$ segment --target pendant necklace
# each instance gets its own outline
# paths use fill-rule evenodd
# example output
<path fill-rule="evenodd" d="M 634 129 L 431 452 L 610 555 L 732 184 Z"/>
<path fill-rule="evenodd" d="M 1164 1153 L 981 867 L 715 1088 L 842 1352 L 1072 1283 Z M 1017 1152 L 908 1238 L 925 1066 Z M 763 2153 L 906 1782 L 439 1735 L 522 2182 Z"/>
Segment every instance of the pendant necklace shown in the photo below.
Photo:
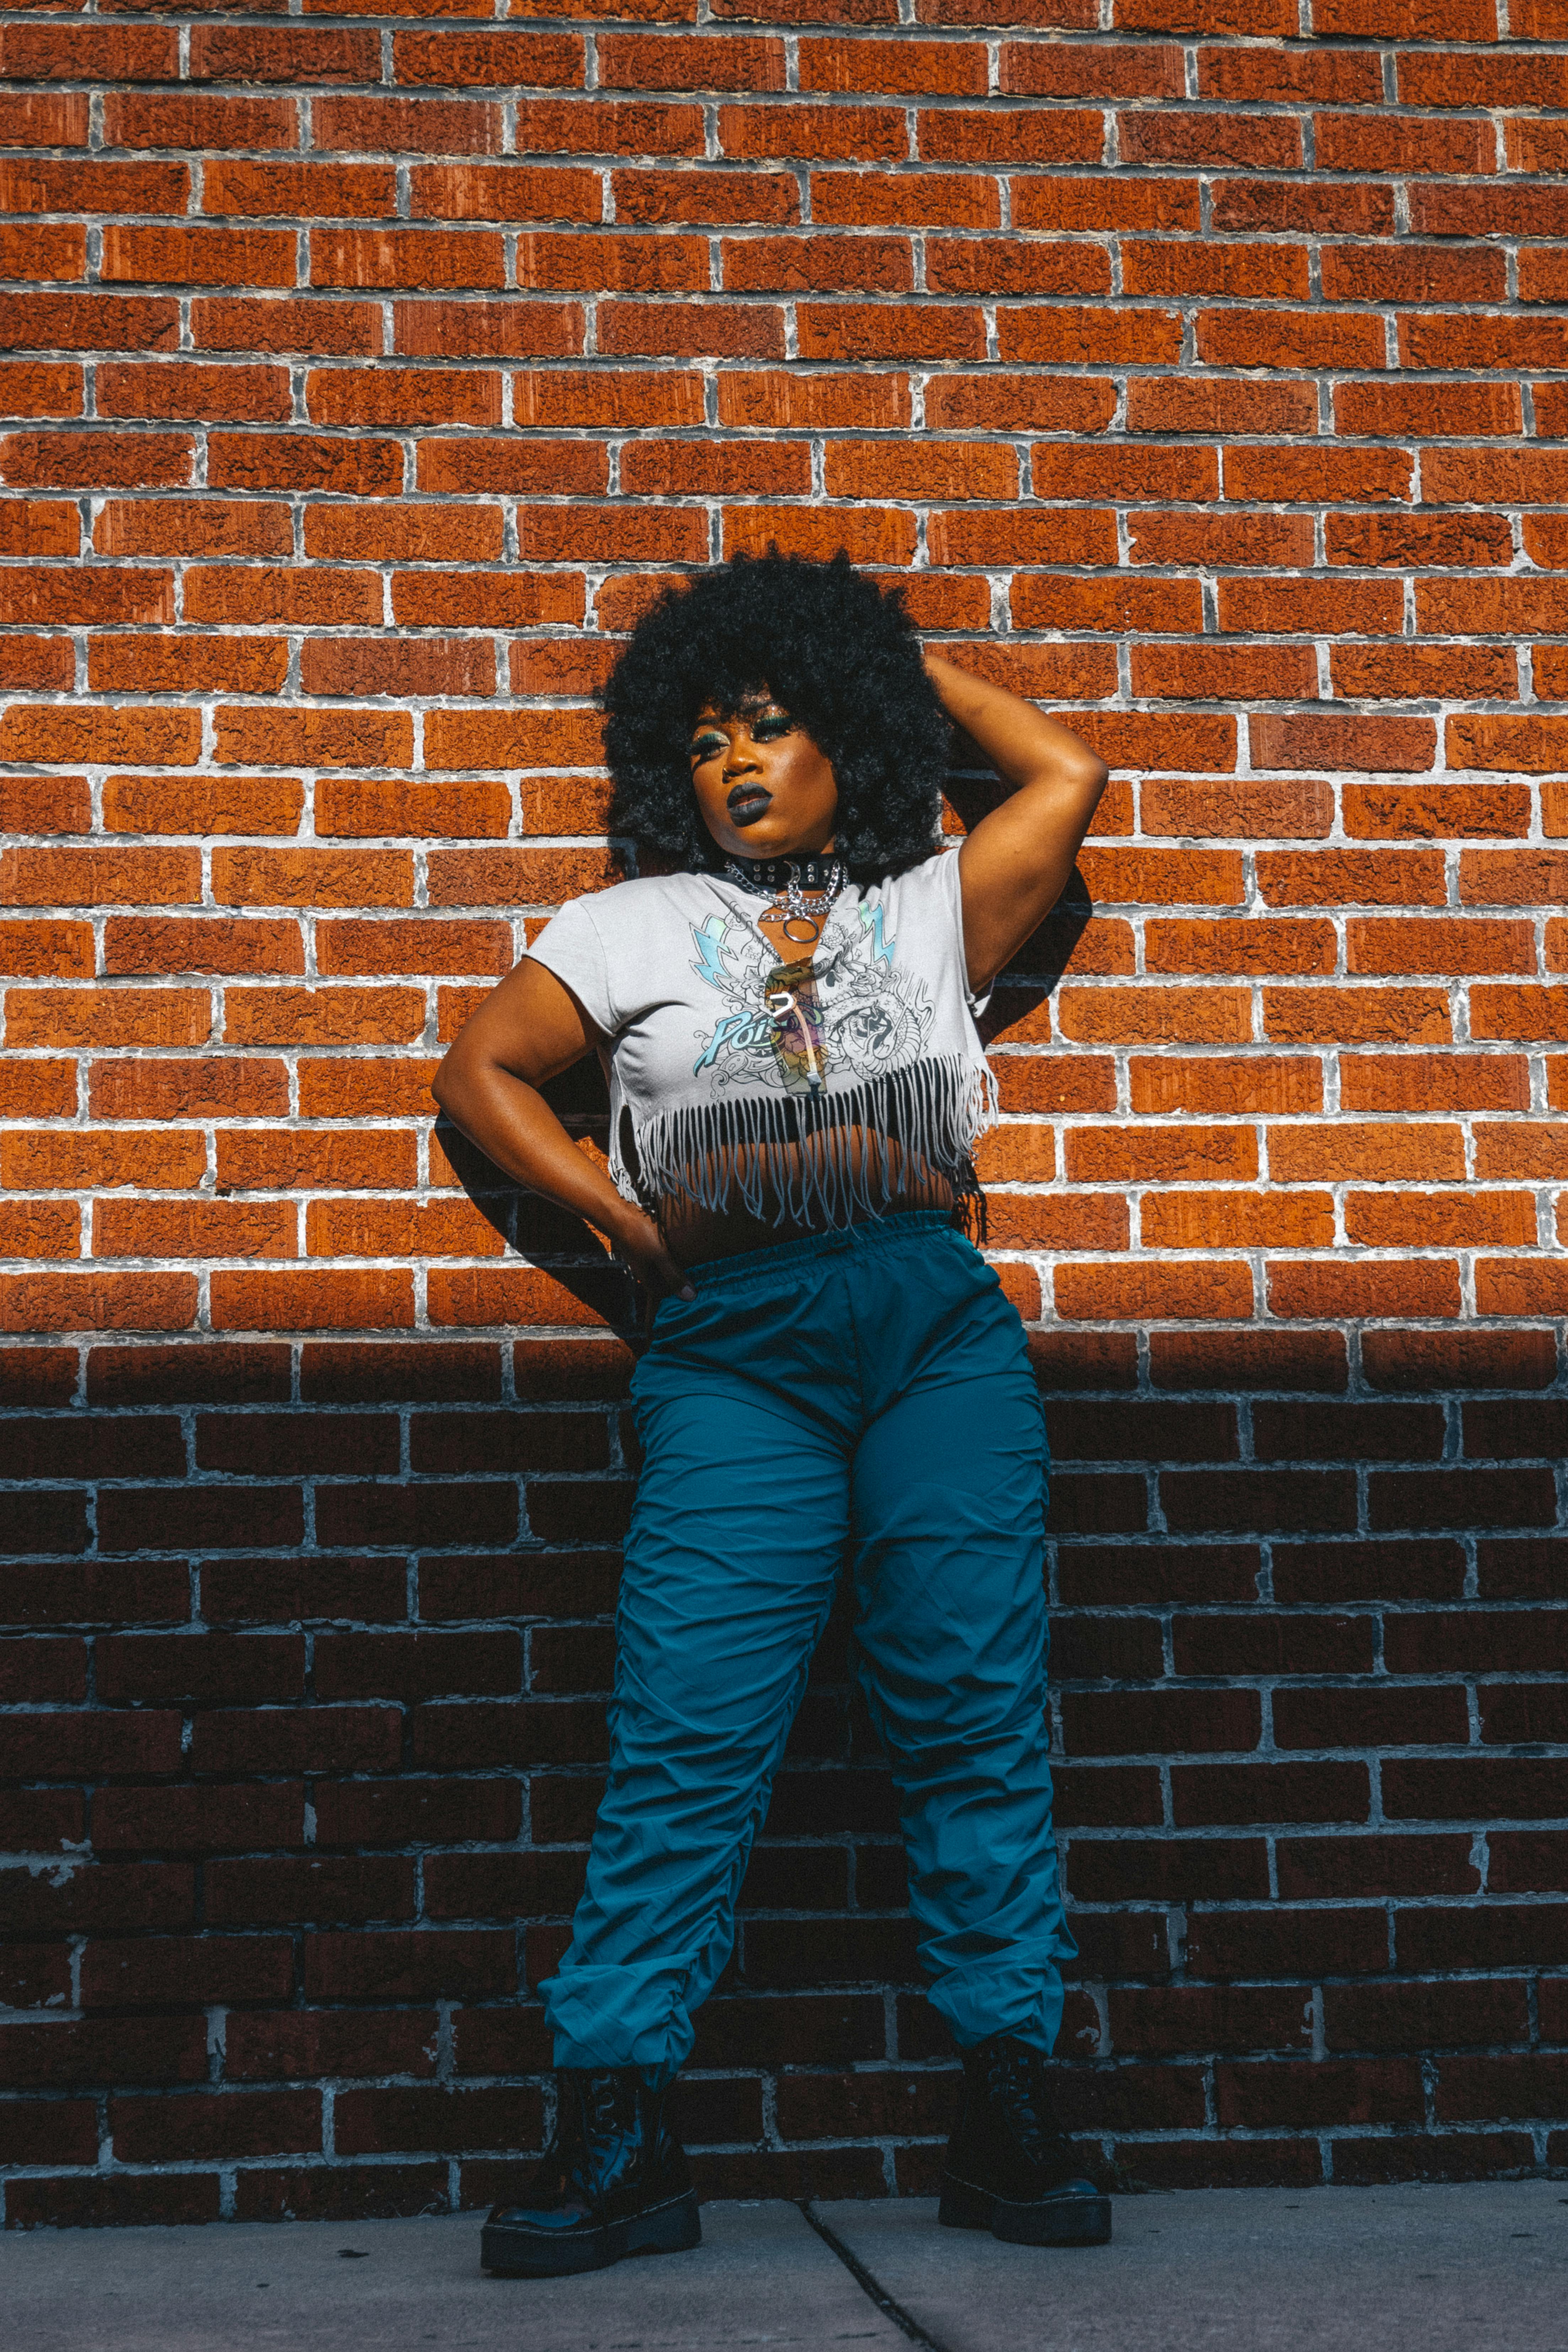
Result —
<path fill-rule="evenodd" d="M 725 863 L 726 877 L 745 889 L 773 898 L 775 910 L 783 916 L 783 937 L 793 945 L 814 946 L 820 938 L 827 915 L 847 879 L 841 859 L 815 857 L 744 862 L 730 856 Z M 826 901 L 819 915 L 814 914 L 806 903 L 806 892 Z"/>

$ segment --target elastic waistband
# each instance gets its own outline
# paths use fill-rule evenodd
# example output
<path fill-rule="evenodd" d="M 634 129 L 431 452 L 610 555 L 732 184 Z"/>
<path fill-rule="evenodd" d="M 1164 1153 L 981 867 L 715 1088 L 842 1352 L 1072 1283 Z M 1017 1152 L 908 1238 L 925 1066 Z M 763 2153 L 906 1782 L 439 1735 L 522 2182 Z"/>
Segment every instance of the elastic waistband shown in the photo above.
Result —
<path fill-rule="evenodd" d="M 946 1210 L 919 1210 L 857 1223 L 849 1226 L 800 1236 L 767 1248 L 695 1264 L 688 1269 L 700 1289 L 784 1273 L 792 1266 L 817 1263 L 835 1256 L 869 1255 L 912 1241 L 925 1241 L 941 1233 L 952 1233 L 963 1239 Z"/>

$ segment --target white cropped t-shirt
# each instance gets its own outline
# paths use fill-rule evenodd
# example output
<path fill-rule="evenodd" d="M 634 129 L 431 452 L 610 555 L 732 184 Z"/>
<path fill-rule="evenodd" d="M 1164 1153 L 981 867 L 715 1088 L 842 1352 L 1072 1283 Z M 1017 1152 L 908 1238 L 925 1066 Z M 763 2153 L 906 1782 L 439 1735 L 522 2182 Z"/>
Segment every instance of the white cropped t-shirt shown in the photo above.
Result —
<path fill-rule="evenodd" d="M 565 983 L 608 1041 L 612 1177 L 625 1196 L 651 1210 L 681 1198 L 710 1210 L 773 1208 L 774 1219 L 842 1227 L 887 1205 L 895 1178 L 928 1172 L 947 1181 L 960 1202 L 978 1200 L 972 1154 L 976 1139 L 995 1118 L 994 1089 L 974 1020 L 985 1003 L 968 990 L 956 852 L 940 851 L 904 874 L 865 887 L 848 884 L 831 906 L 818 940 L 802 961 L 784 963 L 757 926 L 771 901 L 722 876 L 688 873 L 626 882 L 566 905 L 527 952 Z M 868 1150 L 868 1134 L 892 1147 Z"/>

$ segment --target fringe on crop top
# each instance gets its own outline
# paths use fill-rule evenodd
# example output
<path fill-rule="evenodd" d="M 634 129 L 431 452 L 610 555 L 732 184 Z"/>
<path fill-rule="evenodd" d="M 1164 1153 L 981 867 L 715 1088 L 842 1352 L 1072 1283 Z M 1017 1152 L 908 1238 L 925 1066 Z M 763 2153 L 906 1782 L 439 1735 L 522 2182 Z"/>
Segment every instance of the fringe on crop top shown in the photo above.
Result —
<path fill-rule="evenodd" d="M 690 874 L 630 881 L 566 905 L 528 951 L 568 986 L 609 1042 L 612 1177 L 624 1196 L 658 1215 L 664 1202 L 683 1200 L 715 1213 L 743 1207 L 755 1217 L 834 1229 L 881 1213 L 910 1182 L 934 1177 L 952 1189 L 957 1220 L 983 1236 L 984 1202 L 973 1165 L 974 1144 L 996 1117 L 995 1089 L 974 1021 L 985 1003 L 967 988 L 956 852 L 939 852 L 909 872 L 866 887 L 846 886 L 806 959 L 782 962 L 756 924 L 768 902 L 722 877 Z"/>

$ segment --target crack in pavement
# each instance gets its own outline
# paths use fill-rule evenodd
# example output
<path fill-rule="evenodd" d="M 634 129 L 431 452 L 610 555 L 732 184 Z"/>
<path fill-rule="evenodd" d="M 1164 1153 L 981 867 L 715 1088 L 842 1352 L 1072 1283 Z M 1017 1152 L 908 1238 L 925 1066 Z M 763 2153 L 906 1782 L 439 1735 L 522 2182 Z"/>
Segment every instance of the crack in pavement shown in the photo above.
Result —
<path fill-rule="evenodd" d="M 885 2291 L 875 2276 L 829 2226 L 816 2212 L 811 2200 L 799 2200 L 799 2209 L 807 2222 L 846 2268 L 864 2293 L 921 2352 L 947 2352 L 947 2347 L 928 2333 L 900 2304 Z"/>

